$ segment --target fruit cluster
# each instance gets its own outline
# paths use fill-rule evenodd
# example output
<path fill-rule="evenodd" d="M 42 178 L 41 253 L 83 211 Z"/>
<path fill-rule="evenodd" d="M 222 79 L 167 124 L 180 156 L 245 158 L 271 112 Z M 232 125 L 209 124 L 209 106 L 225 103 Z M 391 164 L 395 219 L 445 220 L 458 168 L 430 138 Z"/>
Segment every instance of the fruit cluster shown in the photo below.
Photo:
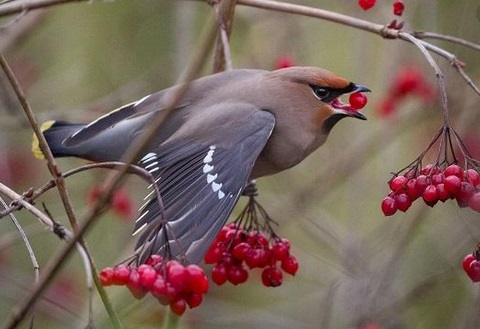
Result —
<path fill-rule="evenodd" d="M 221 285 L 228 281 L 233 284 L 236 285 L 246 282 L 249 275 L 247 268 L 251 269 L 258 268 L 263 269 L 261 276 L 263 284 L 268 287 L 275 287 L 281 285 L 283 280 L 283 275 L 281 270 L 291 275 L 295 275 L 299 267 L 297 259 L 290 252 L 290 242 L 286 239 L 282 239 L 276 236 L 269 239 L 264 233 L 257 229 L 243 229 L 238 224 L 232 223 L 222 228 L 219 234 L 207 252 L 204 259 L 205 263 L 210 264 L 215 264 L 212 270 L 212 279 L 216 284 Z"/>
<path fill-rule="evenodd" d="M 398 210 L 405 212 L 416 199 L 422 198 L 426 204 L 432 207 L 439 201 L 444 202 L 449 199 L 455 199 L 460 207 L 468 207 L 480 213 L 480 176 L 477 170 L 471 168 L 464 170 L 456 164 L 449 165 L 445 168 L 435 165 L 429 164 L 418 171 L 412 168 L 403 175 L 395 175 L 388 183 L 391 191 L 383 200 L 381 206 L 383 212 L 385 216 L 391 216 Z"/>
<path fill-rule="evenodd" d="M 478 246 L 476 251 L 470 254 L 466 255 L 463 261 L 463 268 L 469 277 L 473 282 L 479 282 L 480 280 L 480 253 L 478 250 Z"/>
<path fill-rule="evenodd" d="M 186 266 L 175 260 L 166 261 L 159 255 L 151 255 L 145 264 L 139 266 L 127 265 L 119 265 L 115 267 L 107 267 L 100 272 L 100 281 L 103 286 L 118 285 L 126 285 L 135 298 L 142 299 L 149 291 L 163 305 L 170 305 L 171 311 L 180 316 L 185 312 L 187 305 L 191 308 L 199 306 L 203 300 L 203 296 L 208 290 L 209 282 L 203 270 L 198 266 L 193 264 Z"/>

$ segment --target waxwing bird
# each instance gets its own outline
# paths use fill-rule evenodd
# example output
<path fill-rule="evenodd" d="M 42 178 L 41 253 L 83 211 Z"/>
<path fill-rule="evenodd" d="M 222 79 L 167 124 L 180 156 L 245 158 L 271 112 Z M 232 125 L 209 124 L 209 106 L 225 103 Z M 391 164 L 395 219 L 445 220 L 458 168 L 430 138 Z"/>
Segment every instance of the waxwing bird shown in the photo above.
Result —
<path fill-rule="evenodd" d="M 147 151 L 135 163 L 149 171 L 155 178 L 163 203 L 162 210 L 153 192 L 148 196 L 135 223 L 134 234 L 141 233 L 136 247 L 142 261 L 152 254 L 161 252 L 167 243 L 160 218 L 162 213 L 168 221 L 167 229 L 170 251 L 173 256 L 183 255 L 192 263 L 199 262 L 226 221 L 248 180 L 277 173 L 296 165 L 324 143 L 332 127 L 343 117 L 352 117 L 365 120 L 365 116 L 339 100 L 340 95 L 369 90 L 321 68 L 309 67 L 293 67 L 274 71 L 242 69 L 219 73 L 193 81 L 175 109 L 147 147 Z M 94 161 L 118 161 L 135 138 L 155 115 L 165 109 L 169 97 L 179 86 L 175 86 L 140 99 L 111 112 L 88 124 L 74 124 L 57 121 L 49 121 L 43 125 L 43 132 L 55 157 L 74 156 Z M 34 153 L 39 156 L 38 142 L 34 142 Z"/>

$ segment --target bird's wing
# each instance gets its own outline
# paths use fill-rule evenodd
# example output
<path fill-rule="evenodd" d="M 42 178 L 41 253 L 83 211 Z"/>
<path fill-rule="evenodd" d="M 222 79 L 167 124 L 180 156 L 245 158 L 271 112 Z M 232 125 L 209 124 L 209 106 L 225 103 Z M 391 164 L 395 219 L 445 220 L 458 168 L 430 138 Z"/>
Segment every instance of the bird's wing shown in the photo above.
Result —
<path fill-rule="evenodd" d="M 162 99 L 165 93 L 165 91 L 149 95 L 148 95 L 134 102 L 125 105 L 119 108 L 115 109 L 93 121 L 64 140 L 63 145 L 67 147 L 71 147 L 76 146 L 86 141 L 94 139 L 98 135 L 107 131 L 119 123 L 146 113 L 151 113 L 155 111 L 160 111 L 164 109 L 162 106 Z"/>
<path fill-rule="evenodd" d="M 216 126 L 205 122 L 197 133 L 193 140 L 174 136 L 165 142 L 149 150 L 138 164 L 153 174 L 158 186 L 163 204 L 163 210 L 152 190 L 146 198 L 146 203 L 141 209 L 141 214 L 135 224 L 135 233 L 142 232 L 136 247 L 143 262 L 150 254 L 165 251 L 166 239 L 167 234 L 171 253 L 175 256 L 185 255 L 190 262 L 196 263 L 200 261 L 220 229 L 225 223 L 247 182 L 254 164 L 272 132 L 275 122 L 274 115 L 245 104 L 233 104 L 227 106 L 214 117 L 216 122 L 230 122 Z M 162 224 L 162 215 L 168 222 L 166 232 Z M 228 116 L 228 120 L 222 117 Z"/>

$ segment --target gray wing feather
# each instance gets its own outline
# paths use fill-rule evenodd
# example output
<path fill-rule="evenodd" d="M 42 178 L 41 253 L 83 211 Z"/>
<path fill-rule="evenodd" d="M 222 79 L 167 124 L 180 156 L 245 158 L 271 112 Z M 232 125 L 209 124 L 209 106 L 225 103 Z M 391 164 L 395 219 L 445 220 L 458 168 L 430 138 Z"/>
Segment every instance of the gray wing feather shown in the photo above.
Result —
<path fill-rule="evenodd" d="M 140 230 L 141 235 L 137 243 L 137 248 L 143 261 L 152 253 L 161 253 L 166 246 L 165 232 L 161 222 L 161 214 L 168 220 L 167 232 L 170 248 L 174 256 L 185 255 L 190 262 L 199 263 L 218 232 L 225 223 L 249 178 L 253 166 L 258 156 L 264 147 L 273 129 L 275 122 L 273 114 L 255 108 L 251 105 L 243 104 L 229 104 L 219 115 L 233 115 L 235 119 L 235 134 L 232 134 L 228 126 L 214 127 L 215 132 L 200 134 L 194 141 L 180 137 L 171 139 L 149 150 L 150 157 L 143 158 L 139 164 L 154 174 L 161 195 L 164 208 L 162 210 L 154 196 L 146 202 L 141 214 L 135 225 L 135 231 Z"/>

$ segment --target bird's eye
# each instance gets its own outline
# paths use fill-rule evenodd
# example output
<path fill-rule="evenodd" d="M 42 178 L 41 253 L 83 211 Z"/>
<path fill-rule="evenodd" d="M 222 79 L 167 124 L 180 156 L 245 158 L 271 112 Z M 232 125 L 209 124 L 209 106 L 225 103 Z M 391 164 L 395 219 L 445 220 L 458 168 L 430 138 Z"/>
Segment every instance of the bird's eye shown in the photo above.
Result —
<path fill-rule="evenodd" d="M 317 98 L 318 97 L 320 100 L 325 101 L 326 101 L 330 94 L 330 90 L 326 88 L 316 86 L 312 88 Z"/>

